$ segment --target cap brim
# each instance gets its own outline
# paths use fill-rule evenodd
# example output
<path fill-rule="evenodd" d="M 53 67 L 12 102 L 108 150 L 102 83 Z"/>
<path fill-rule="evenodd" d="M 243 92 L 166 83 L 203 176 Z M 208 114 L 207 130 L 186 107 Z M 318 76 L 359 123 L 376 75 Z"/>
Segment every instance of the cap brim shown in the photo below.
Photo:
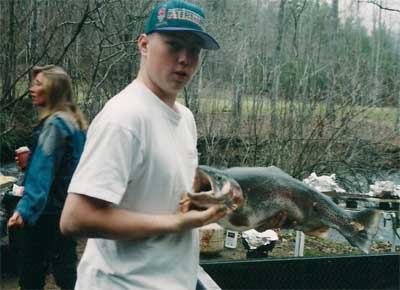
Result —
<path fill-rule="evenodd" d="M 202 31 L 197 30 L 188 28 L 174 27 L 166 27 L 162 28 L 158 28 L 151 31 L 150 33 L 159 31 L 160 32 L 169 32 L 167 31 L 173 32 L 177 32 L 181 31 L 186 32 L 190 32 L 194 34 L 199 37 L 202 41 L 202 47 L 203 49 L 214 50 L 220 49 L 220 47 L 217 41 L 211 36 L 207 33 Z"/>

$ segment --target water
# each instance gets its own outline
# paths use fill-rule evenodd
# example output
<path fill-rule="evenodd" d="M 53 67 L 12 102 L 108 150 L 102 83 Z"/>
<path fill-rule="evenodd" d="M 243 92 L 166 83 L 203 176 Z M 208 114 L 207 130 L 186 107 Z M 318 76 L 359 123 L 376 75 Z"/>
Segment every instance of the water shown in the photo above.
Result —
<path fill-rule="evenodd" d="M 17 177 L 20 173 L 15 163 L 16 162 L 11 162 L 13 163 L 1 164 L 0 165 L 0 172 L 4 175 L 10 176 L 9 175 Z"/>

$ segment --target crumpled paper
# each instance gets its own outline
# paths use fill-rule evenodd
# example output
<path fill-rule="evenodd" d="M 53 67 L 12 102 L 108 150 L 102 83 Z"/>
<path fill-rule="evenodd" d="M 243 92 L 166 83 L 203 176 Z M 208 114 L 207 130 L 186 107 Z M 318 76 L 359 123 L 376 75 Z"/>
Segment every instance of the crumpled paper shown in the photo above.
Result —
<path fill-rule="evenodd" d="M 390 197 L 396 197 L 400 198 L 400 185 L 396 185 L 394 182 L 390 181 L 376 181 L 375 183 L 369 186 L 371 191 L 368 194 L 372 196 L 381 197 L 387 196 Z"/>
<path fill-rule="evenodd" d="M 272 230 L 267 230 L 263 232 L 260 233 L 253 229 L 250 230 L 242 232 L 242 238 L 244 238 L 249 246 L 250 249 L 253 250 L 261 246 L 269 244 L 273 241 L 275 241 L 279 240 L 279 238 L 276 232 Z"/>
<path fill-rule="evenodd" d="M 324 176 L 326 175 L 318 176 L 314 171 L 310 176 L 304 179 L 303 182 L 319 191 L 323 193 L 328 192 L 344 193 L 347 192 L 336 183 L 336 178 L 335 174 L 333 174 L 329 176 Z"/>

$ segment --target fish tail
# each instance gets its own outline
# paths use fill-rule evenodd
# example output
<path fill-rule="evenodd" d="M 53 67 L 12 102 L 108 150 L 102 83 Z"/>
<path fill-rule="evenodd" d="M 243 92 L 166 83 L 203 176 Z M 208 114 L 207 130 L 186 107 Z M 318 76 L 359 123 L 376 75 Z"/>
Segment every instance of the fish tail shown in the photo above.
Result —
<path fill-rule="evenodd" d="M 352 225 L 356 232 L 357 233 L 347 237 L 349 241 L 352 245 L 357 247 L 361 249 L 364 253 L 368 253 L 372 240 L 376 234 L 378 230 L 381 214 L 379 211 L 371 209 L 366 209 L 359 212 L 352 213 Z"/>

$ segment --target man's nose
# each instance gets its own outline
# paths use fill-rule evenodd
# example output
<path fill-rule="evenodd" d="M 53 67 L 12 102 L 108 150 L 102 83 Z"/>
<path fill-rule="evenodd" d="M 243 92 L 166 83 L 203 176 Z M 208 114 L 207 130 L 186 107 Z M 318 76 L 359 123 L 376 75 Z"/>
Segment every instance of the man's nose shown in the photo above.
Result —
<path fill-rule="evenodd" d="M 191 53 L 191 50 L 187 48 L 184 48 L 180 50 L 177 55 L 178 63 L 184 65 L 188 65 L 192 64 L 194 57 L 193 53 Z"/>

